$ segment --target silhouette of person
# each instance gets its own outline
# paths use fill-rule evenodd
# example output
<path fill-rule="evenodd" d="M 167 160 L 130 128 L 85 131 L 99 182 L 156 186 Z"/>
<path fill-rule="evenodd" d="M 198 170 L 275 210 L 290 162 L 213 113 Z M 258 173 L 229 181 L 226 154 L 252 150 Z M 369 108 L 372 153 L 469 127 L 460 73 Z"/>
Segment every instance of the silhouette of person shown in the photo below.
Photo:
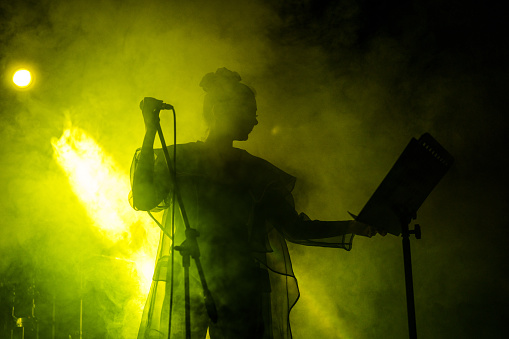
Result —
<path fill-rule="evenodd" d="M 212 295 L 216 303 L 218 316 L 217 324 L 209 320 L 205 309 L 198 275 L 191 264 L 191 311 L 192 339 L 205 338 L 208 328 L 211 339 L 262 339 L 291 338 L 289 312 L 298 299 L 299 293 L 285 240 L 304 245 L 351 249 L 354 234 L 372 237 L 377 233 L 372 227 L 355 221 L 325 221 L 311 220 L 303 213 L 296 213 L 291 191 L 295 183 L 295 178 L 266 161 L 232 145 L 234 140 L 247 140 L 250 133 L 257 124 L 257 108 L 254 91 L 242 82 L 238 73 L 220 67 L 215 73 L 206 74 L 199 85 L 206 91 L 203 108 L 204 118 L 209 127 L 209 134 L 205 141 L 176 145 L 176 177 L 191 227 L 198 231 L 202 265 Z M 142 108 L 146 131 L 142 147 L 136 151 L 131 170 L 132 191 L 129 199 L 134 209 L 146 211 L 165 208 L 164 225 L 169 230 L 172 211 L 172 181 L 161 149 L 152 149 L 159 121 L 158 110 L 148 100 Z M 171 239 L 162 233 L 160 242 L 153 281 L 144 311 L 138 339 L 168 338 L 169 296 Z M 184 330 L 183 272 L 179 255 L 175 255 L 174 287 L 175 293 L 171 327 L 172 337 L 181 339 Z M 182 216 L 177 211 L 174 217 L 176 246 L 185 240 Z M 173 146 L 168 146 L 171 155 Z"/>

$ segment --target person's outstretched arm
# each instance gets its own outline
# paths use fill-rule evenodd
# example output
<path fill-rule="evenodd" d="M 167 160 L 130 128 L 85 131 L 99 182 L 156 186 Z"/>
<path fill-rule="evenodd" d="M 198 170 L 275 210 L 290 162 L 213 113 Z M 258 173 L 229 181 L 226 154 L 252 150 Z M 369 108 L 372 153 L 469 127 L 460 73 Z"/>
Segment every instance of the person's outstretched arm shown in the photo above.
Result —
<path fill-rule="evenodd" d="M 296 212 L 291 193 L 284 190 L 278 190 L 277 188 L 271 190 L 266 196 L 263 203 L 263 209 L 268 221 L 272 223 L 289 241 L 298 242 L 305 240 L 322 239 L 332 238 L 348 234 L 352 234 L 371 237 L 379 233 L 373 227 L 354 220 L 340 221 L 329 221 L 311 220 L 303 213 L 299 214 Z"/>

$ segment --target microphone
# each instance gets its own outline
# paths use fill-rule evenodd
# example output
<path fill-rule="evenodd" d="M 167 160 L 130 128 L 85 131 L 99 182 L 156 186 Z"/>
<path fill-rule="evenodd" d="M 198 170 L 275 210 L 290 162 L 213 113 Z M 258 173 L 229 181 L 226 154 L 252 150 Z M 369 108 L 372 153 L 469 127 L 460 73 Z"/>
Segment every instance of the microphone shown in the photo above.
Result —
<path fill-rule="evenodd" d="M 161 100 L 156 99 L 151 97 L 145 97 L 140 103 L 140 109 L 143 110 L 145 104 L 151 104 L 153 107 L 153 109 L 160 110 L 169 110 L 173 109 L 173 106 L 169 104 L 165 103 Z"/>

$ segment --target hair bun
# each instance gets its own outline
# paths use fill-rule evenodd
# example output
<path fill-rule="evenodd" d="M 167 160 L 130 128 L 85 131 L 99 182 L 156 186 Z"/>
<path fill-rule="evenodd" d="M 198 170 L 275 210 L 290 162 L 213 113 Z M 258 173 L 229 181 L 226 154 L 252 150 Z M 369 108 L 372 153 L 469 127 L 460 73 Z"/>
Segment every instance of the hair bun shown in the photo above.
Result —
<path fill-rule="evenodd" d="M 201 87 L 207 92 L 212 92 L 219 89 L 223 89 L 227 86 L 232 86 L 240 82 L 241 78 L 239 74 L 224 67 L 222 68 L 218 68 L 215 73 L 209 73 L 205 75 L 202 79 L 200 83 L 200 87 Z"/>

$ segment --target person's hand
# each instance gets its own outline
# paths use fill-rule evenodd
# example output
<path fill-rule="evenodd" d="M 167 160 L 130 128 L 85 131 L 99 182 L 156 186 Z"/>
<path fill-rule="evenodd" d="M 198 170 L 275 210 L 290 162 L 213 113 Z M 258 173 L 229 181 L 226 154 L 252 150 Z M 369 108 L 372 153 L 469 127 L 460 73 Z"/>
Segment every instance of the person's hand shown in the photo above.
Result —
<path fill-rule="evenodd" d="M 352 233 L 356 235 L 365 236 L 371 238 L 371 237 L 376 235 L 377 233 L 383 236 L 384 236 L 388 233 L 387 232 L 383 230 L 378 230 L 372 226 L 363 223 L 355 220 L 351 220 L 350 223 L 349 227 L 350 233 Z"/>
<path fill-rule="evenodd" d="M 140 105 L 142 109 L 142 112 L 146 129 L 151 130 L 157 130 L 160 121 L 159 116 L 160 109 L 162 101 L 151 97 L 145 97 L 143 101 L 142 101 Z"/>

